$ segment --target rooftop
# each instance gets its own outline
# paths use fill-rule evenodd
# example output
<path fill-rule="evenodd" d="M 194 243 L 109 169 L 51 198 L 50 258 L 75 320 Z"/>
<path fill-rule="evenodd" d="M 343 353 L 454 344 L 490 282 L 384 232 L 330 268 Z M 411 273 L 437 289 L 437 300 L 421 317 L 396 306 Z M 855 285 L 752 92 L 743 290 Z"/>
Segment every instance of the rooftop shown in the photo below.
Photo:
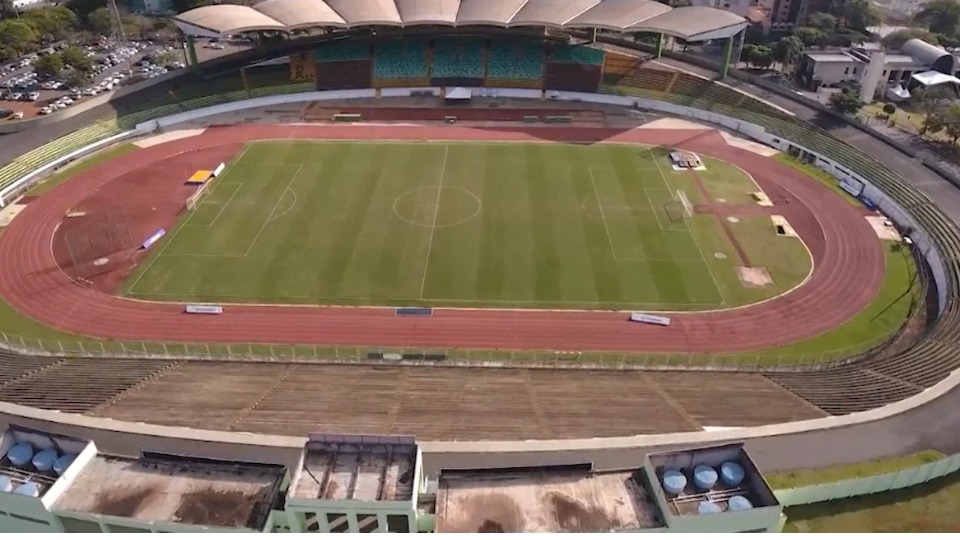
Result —
<path fill-rule="evenodd" d="M 417 0 L 265 0 L 251 6 L 228 4 L 204 6 L 179 14 L 174 19 L 185 32 L 202 35 L 208 33 L 221 35 L 254 30 L 291 30 L 326 27 L 347 28 L 384 25 L 404 27 L 418 25 L 462 26 L 479 25 L 572 28 L 601 28 L 618 31 L 657 31 L 692 40 L 700 40 L 734 36 L 747 25 L 744 18 L 725 10 L 700 6 L 691 6 L 672 9 L 653 0 Z"/>
<path fill-rule="evenodd" d="M 56 510 L 99 514 L 148 521 L 157 521 L 216 527 L 262 529 L 284 476 L 284 468 L 175 458 L 164 459 L 146 458 L 136 459 L 97 455 L 80 472 L 76 479 L 57 500 L 54 506 Z"/>
<path fill-rule="evenodd" d="M 720 446 L 649 455 L 649 460 L 655 472 L 658 482 L 662 482 L 663 473 L 668 470 L 679 470 L 688 480 L 682 492 L 675 495 L 669 493 L 660 488 L 666 498 L 666 507 L 671 514 L 680 516 L 697 515 L 699 504 L 705 501 L 714 503 L 724 512 L 728 510 L 728 501 L 735 496 L 742 496 L 750 502 L 753 508 L 778 506 L 779 503 L 753 462 L 742 448 L 742 444 L 732 444 Z M 710 489 L 701 489 L 695 486 L 693 471 L 698 465 L 707 465 L 719 473 L 722 463 L 733 462 L 741 466 L 745 475 L 736 487 L 727 487 L 721 479 Z"/>
<path fill-rule="evenodd" d="M 400 437 L 359 437 L 313 436 L 306 448 L 302 468 L 294 476 L 290 497 L 300 499 L 348 500 L 373 501 L 402 501 L 411 500 L 415 486 L 415 471 L 417 455 L 417 447 L 412 438 Z"/>
<path fill-rule="evenodd" d="M 816 62 L 841 62 L 846 63 L 863 62 L 863 61 L 851 55 L 844 52 L 825 52 L 821 53 L 806 53 L 807 56 Z"/>
<path fill-rule="evenodd" d="M 633 471 L 599 473 L 586 470 L 545 469 L 541 471 L 478 471 L 441 473 L 437 498 L 436 533 L 507 532 L 605 532 L 619 530 L 633 530 L 658 527 L 656 507 L 648 501 L 647 492 L 635 479 Z"/>

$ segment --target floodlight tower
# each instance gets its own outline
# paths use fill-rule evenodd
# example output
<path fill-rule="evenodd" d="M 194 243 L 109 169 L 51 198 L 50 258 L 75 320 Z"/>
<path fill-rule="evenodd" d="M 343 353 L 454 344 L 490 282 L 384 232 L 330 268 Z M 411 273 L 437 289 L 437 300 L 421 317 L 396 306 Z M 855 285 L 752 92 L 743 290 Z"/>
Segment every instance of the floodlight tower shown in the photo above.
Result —
<path fill-rule="evenodd" d="M 109 6 L 114 19 L 116 30 L 113 37 L 117 38 L 121 42 L 125 42 L 126 40 L 125 34 L 119 10 L 117 5 L 116 0 L 109 0 Z"/>

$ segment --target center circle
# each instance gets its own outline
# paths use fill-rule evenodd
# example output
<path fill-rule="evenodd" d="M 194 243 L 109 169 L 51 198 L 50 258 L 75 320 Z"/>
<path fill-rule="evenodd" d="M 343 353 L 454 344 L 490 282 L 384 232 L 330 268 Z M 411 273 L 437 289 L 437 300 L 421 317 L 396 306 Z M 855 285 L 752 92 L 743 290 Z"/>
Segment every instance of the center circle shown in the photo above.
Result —
<path fill-rule="evenodd" d="M 429 228 L 440 228 L 449 227 L 461 224 L 475 217 L 479 214 L 482 205 L 478 196 L 468 189 L 454 186 L 446 186 L 432 185 L 418 188 L 409 191 L 396 198 L 393 204 L 393 210 L 396 216 L 405 222 L 418 226 Z"/>

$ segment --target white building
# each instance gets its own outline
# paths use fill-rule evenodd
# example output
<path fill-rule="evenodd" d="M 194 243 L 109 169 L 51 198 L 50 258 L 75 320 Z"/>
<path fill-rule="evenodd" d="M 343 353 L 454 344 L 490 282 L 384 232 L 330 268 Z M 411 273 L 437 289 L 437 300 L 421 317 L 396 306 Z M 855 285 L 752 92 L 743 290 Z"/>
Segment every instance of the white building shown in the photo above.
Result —
<path fill-rule="evenodd" d="M 803 87 L 815 90 L 821 87 L 834 87 L 863 84 L 872 53 L 879 49 L 877 43 L 843 50 L 821 52 L 811 51 L 805 53 L 798 68 L 797 75 Z M 955 75 L 960 63 L 950 52 L 917 39 L 911 39 L 905 43 L 900 51 L 886 54 L 883 59 L 883 67 L 875 94 L 880 95 L 888 89 L 900 87 L 906 88 L 914 84 L 914 75 L 930 71 L 936 71 L 949 75 Z"/>

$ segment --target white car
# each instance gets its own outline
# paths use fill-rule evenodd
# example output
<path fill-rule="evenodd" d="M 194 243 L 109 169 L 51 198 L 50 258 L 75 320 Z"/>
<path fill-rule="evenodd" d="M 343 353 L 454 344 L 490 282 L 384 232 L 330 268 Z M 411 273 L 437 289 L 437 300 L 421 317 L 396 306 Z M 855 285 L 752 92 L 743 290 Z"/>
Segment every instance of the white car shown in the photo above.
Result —
<path fill-rule="evenodd" d="M 56 109 L 49 107 L 51 106 L 45 106 L 38 111 L 38 114 L 43 115 L 47 115 L 53 112 Z"/>
<path fill-rule="evenodd" d="M 61 97 L 59 101 L 69 106 L 70 105 L 74 104 L 74 102 L 71 98 L 67 97 Z"/>
<path fill-rule="evenodd" d="M 38 101 L 40 96 L 39 92 L 33 91 L 35 92 L 30 92 L 28 96 L 29 101 L 34 102 Z"/>
<path fill-rule="evenodd" d="M 11 119 L 15 120 L 19 120 L 22 119 L 24 115 L 23 111 L 17 111 L 12 115 Z"/>

